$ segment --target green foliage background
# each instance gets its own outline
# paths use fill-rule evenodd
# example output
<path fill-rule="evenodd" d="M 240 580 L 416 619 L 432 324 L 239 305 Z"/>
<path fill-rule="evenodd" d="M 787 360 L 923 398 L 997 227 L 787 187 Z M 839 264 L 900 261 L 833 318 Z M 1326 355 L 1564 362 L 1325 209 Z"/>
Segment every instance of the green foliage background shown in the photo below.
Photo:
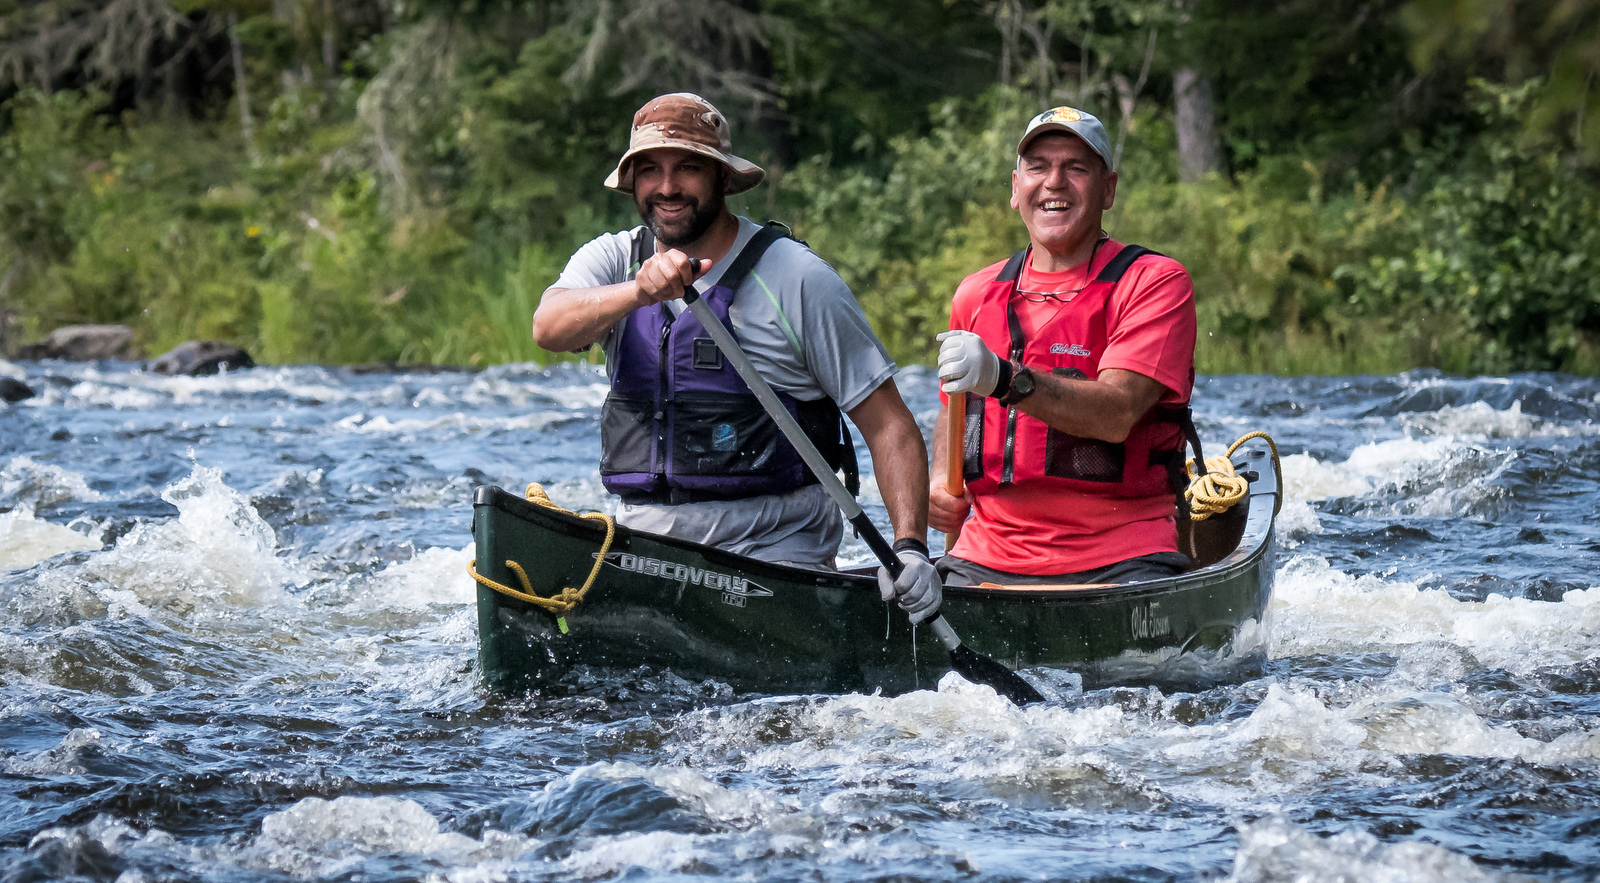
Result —
<path fill-rule="evenodd" d="M 1600 373 L 1600 129 L 1591 110 L 1600 2 L 1520 3 L 1515 17 L 1479 0 L 1195 0 L 1177 5 L 1151 0 L 640 0 L 633 2 L 382 0 L 0 0 L 0 350 L 82 321 L 130 323 L 151 353 L 198 336 L 238 342 L 264 361 L 487 363 L 565 358 L 533 347 L 527 329 L 539 298 L 574 249 L 597 234 L 636 223 L 629 201 L 599 185 L 623 148 L 632 111 L 651 95 L 684 88 L 706 93 L 734 119 L 736 148 L 769 168 L 769 183 L 739 198 L 738 211 L 786 220 L 844 275 L 897 359 L 927 361 L 958 281 L 1026 243 L 1007 201 L 1015 138 L 1028 115 L 1058 102 L 1089 108 L 1105 119 L 1121 154 L 1119 198 L 1107 228 L 1184 261 L 1197 284 L 1202 372 L 1359 373 L 1432 366 L 1461 373 L 1548 369 Z M 1210 78 L 1228 172 L 1179 184 L 1171 74 L 1181 66 Z"/>

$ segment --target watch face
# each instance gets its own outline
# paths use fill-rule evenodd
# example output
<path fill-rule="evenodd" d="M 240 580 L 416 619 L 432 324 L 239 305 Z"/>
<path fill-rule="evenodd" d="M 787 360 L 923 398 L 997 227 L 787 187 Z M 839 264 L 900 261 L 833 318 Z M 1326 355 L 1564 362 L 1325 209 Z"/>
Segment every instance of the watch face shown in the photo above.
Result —
<path fill-rule="evenodd" d="M 1027 395 L 1032 393 L 1034 389 L 1034 378 L 1032 372 L 1025 368 L 1018 371 L 1014 376 L 1012 382 L 1012 388 L 1015 394 L 1020 395 Z"/>

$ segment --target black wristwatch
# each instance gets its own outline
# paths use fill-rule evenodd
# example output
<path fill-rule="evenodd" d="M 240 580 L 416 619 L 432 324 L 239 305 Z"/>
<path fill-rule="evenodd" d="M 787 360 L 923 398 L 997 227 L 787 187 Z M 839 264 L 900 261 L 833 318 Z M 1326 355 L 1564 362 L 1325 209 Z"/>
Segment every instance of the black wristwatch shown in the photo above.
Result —
<path fill-rule="evenodd" d="M 1035 391 L 1035 379 L 1031 370 L 1027 366 L 1015 362 L 1011 367 L 1009 388 L 998 400 L 1003 405 L 1010 407 L 1015 405 L 1030 395 Z"/>

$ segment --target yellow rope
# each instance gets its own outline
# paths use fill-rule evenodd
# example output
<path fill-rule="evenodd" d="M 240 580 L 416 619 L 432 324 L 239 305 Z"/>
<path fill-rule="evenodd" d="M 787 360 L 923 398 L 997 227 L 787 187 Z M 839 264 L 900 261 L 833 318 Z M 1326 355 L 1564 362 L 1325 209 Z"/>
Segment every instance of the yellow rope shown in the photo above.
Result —
<path fill-rule="evenodd" d="M 1265 439 L 1271 451 L 1275 473 L 1281 477 L 1281 468 L 1278 450 L 1270 436 L 1262 431 L 1252 431 L 1238 439 L 1222 457 L 1205 459 L 1206 474 L 1192 481 L 1185 493 L 1190 503 L 1191 521 L 1204 521 L 1212 515 L 1226 511 L 1245 497 L 1248 492 L 1248 482 L 1236 473 L 1230 457 L 1246 442 L 1255 438 Z M 1187 464 L 1190 475 L 1194 475 L 1194 462 L 1191 458 Z M 1275 504 L 1275 513 L 1281 505 L 1282 495 L 1280 491 Z"/>
<path fill-rule="evenodd" d="M 522 592 L 483 576 L 475 570 L 475 560 L 469 563 L 467 570 L 474 580 L 488 588 L 514 598 L 540 607 L 562 617 L 581 603 L 595 582 L 615 536 L 614 518 L 599 512 L 578 513 L 558 506 L 552 502 L 540 484 L 530 482 L 525 492 L 525 499 L 554 511 L 575 515 L 587 520 L 598 521 L 605 525 L 606 535 L 588 577 L 580 588 L 563 588 L 559 594 L 551 597 L 540 597 L 534 590 L 524 568 L 514 560 L 506 560 L 505 565 L 516 575 L 522 586 Z M 564 617 L 560 622 L 565 633 Z"/>

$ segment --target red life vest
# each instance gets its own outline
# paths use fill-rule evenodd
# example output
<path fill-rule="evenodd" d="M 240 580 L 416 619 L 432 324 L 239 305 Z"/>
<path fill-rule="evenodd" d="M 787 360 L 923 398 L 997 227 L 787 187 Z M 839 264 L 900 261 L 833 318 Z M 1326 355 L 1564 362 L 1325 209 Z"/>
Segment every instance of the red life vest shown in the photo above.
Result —
<path fill-rule="evenodd" d="M 1195 447 L 1197 463 L 1203 461 L 1187 403 L 1154 406 L 1120 444 L 1070 435 L 991 397 L 971 397 L 968 403 L 963 474 L 973 494 L 991 493 L 1005 485 L 1027 483 L 1046 491 L 1137 498 L 1173 493 L 1181 501 L 1185 440 Z M 1160 254 L 1136 245 L 1127 245 L 1061 310 L 1026 340 L 1013 304 L 1028 251 L 1015 253 L 985 291 L 973 316 L 973 329 L 991 349 L 1038 372 L 1091 381 L 1098 376 L 1099 362 L 1108 344 L 1107 314 L 1111 296 L 1128 268 L 1141 257 Z"/>

